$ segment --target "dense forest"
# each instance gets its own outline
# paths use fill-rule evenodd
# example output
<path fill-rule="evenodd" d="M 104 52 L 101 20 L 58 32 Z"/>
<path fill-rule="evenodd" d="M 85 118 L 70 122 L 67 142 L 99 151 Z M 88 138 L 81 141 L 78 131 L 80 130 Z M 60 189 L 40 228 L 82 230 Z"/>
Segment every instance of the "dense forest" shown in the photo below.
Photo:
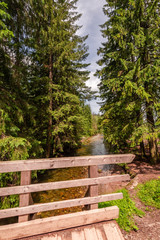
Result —
<path fill-rule="evenodd" d="M 159 0 L 149 1 L 151 0 L 111 0 L 106 0 L 106 4 L 103 9 L 106 18 L 106 22 L 101 27 L 102 36 L 106 39 L 98 51 L 100 58 L 98 62 L 101 70 L 97 70 L 96 75 L 101 79 L 99 84 L 102 103 L 101 112 L 102 110 L 102 125 L 104 129 L 105 138 L 114 148 L 117 152 L 121 151 L 126 152 L 134 149 L 139 145 L 142 157 L 146 157 L 146 150 L 149 151 L 149 158 L 151 163 L 155 163 L 159 160 L 158 151 L 158 143 L 160 136 L 160 48 L 160 5 Z"/>
<path fill-rule="evenodd" d="M 80 146 L 80 141 L 83 136 L 89 136 L 95 133 L 92 122 L 93 118 L 91 112 L 90 106 L 86 104 L 86 101 L 94 97 L 94 92 L 85 84 L 89 77 L 89 71 L 85 69 L 89 65 L 86 61 L 88 54 L 88 48 L 85 43 L 87 36 L 81 37 L 77 35 L 77 30 L 81 29 L 77 24 L 77 20 L 82 16 L 77 11 L 76 0 L 9 0 L 5 0 L 0 3 L 0 161 L 32 158 L 64 156 L 70 154 L 74 155 L 74 151 Z M 1 187 L 18 184 L 20 175 L 16 173 L 8 173 L 6 174 L 0 174 L 0 183 Z M 0 208 L 18 206 L 18 196 L 11 196 L 7 198 L 0 199 Z"/>
<path fill-rule="evenodd" d="M 100 131 L 99 122 L 104 131 L 104 138 L 116 152 L 130 152 L 135 150 L 139 147 L 142 157 L 146 157 L 149 151 L 149 159 L 154 165 L 159 159 L 158 147 L 160 136 L 160 14 L 160 5 L 159 0 L 107 0 L 103 10 L 107 21 L 100 27 L 104 41 L 98 51 L 99 59 L 98 63 L 100 67 L 95 74 L 100 80 L 99 84 L 101 103 L 101 116 L 92 114 L 88 101 L 95 97 L 95 93 L 85 84 L 89 77 L 87 58 L 88 54 L 88 48 L 85 42 L 88 36 L 80 36 L 76 33 L 81 27 L 76 24 L 81 15 L 77 11 L 77 0 L 2 0 L 0 4 L 0 161 L 21 159 L 64 156 L 73 153 L 80 145 L 81 137 L 95 135 Z M 19 180 L 19 174 L 0 174 L 0 182 L 2 188 L 9 184 L 16 185 Z M 8 200 L 4 199 L 0 200 L 0 208 L 18 206 L 18 199 L 13 197 Z"/>
<path fill-rule="evenodd" d="M 60 156 L 71 152 L 79 146 L 81 136 L 91 134 L 91 110 L 89 106 L 84 103 L 93 96 L 93 92 L 87 87 L 85 83 L 88 79 L 89 71 L 85 68 L 90 64 L 86 64 L 87 52 L 88 47 L 84 44 L 87 36 L 82 37 L 78 36 L 76 32 L 80 28 L 75 22 L 82 16 L 76 12 L 76 4 L 77 0 L 72 1 L 68 0 L 65 1 L 41 0 L 32 1 L 28 0 L 7 0 L 0 3 L 0 22 L 1 26 L 0 39 L 0 140 L 0 157 L 2 160 L 17 159 L 25 159 L 29 157 L 47 157 Z"/>

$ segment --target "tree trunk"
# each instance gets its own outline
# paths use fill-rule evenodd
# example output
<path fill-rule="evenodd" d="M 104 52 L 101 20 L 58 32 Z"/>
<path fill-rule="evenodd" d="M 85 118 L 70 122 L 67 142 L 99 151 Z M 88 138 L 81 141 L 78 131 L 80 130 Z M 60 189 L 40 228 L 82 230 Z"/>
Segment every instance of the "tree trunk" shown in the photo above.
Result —
<path fill-rule="evenodd" d="M 152 135 L 149 140 L 148 139 L 149 144 L 149 148 L 150 160 L 152 164 L 156 164 L 158 160 L 157 142 L 154 138 Z M 151 133 L 153 136 L 154 130 L 154 120 L 152 106 L 152 102 L 146 102 L 146 108 L 147 116 L 147 120 L 149 127 L 150 131 L 151 129 Z"/>
<path fill-rule="evenodd" d="M 140 150 L 141 156 L 142 158 L 146 158 L 145 147 L 143 140 L 142 140 L 140 144 Z"/>
<path fill-rule="evenodd" d="M 143 140 L 140 142 L 140 149 L 141 157 L 144 158 L 146 157 L 145 150 L 145 146 Z M 140 125 L 140 115 L 141 117 L 140 111 L 136 111 L 137 123 L 137 129 Z"/>
<path fill-rule="evenodd" d="M 50 54 L 49 61 L 49 114 L 48 112 L 49 116 L 48 126 L 47 135 L 47 141 L 46 154 L 46 158 L 49 158 L 51 154 L 51 149 L 52 133 L 52 115 L 53 105 L 52 94 L 52 90 L 53 74 L 53 56 L 54 55 Z"/>

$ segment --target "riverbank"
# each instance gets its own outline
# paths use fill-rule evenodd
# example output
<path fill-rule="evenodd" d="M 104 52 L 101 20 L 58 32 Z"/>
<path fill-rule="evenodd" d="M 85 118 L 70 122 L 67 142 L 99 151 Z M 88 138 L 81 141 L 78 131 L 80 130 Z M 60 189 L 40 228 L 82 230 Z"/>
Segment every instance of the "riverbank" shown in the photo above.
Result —
<path fill-rule="evenodd" d="M 141 202 L 137 196 L 137 191 L 136 186 L 137 188 L 138 184 L 144 183 L 150 180 L 155 179 L 159 179 L 160 177 L 160 163 L 154 166 L 152 166 L 148 163 L 144 161 L 140 160 L 134 160 L 131 164 L 127 164 L 127 171 L 133 178 L 128 182 L 111 183 L 107 185 L 102 186 L 99 190 L 101 193 L 109 193 L 114 192 L 120 189 L 124 188 L 128 190 L 130 196 L 135 203 L 137 208 L 143 210 L 144 213 L 145 211 L 145 216 L 142 218 L 135 216 L 134 217 L 138 230 L 136 231 L 132 231 L 128 233 L 123 230 L 122 231 L 123 235 L 126 240 L 159 240 L 160 238 L 160 209 L 157 209 L 153 207 L 147 207 Z M 109 173 L 112 174 L 125 174 L 126 170 L 125 170 L 119 166 L 118 167 L 114 169 Z M 106 173 L 101 172 L 103 173 L 99 173 L 100 176 L 102 176 Z"/>
<path fill-rule="evenodd" d="M 83 137 L 81 141 L 83 145 L 87 144 L 91 144 L 89 143 L 96 141 L 103 139 L 103 135 L 102 134 L 98 134 L 93 136 L 87 137 Z"/>

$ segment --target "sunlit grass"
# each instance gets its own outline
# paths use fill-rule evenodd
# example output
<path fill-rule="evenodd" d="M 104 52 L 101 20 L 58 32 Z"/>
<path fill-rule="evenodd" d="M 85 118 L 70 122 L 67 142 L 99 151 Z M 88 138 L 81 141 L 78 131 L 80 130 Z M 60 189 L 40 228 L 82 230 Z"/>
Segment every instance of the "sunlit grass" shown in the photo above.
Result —
<path fill-rule="evenodd" d="M 99 203 L 99 208 L 102 208 L 111 206 L 115 206 L 115 205 L 119 207 L 119 212 L 120 210 L 119 217 L 117 220 L 117 222 L 121 228 L 128 232 L 131 230 L 138 230 L 138 228 L 134 220 L 134 216 L 136 215 L 140 217 L 144 216 L 144 212 L 136 207 L 134 202 L 130 197 L 128 191 L 125 189 L 123 189 L 117 192 L 123 192 L 123 199 L 111 201 L 107 202 Z"/>

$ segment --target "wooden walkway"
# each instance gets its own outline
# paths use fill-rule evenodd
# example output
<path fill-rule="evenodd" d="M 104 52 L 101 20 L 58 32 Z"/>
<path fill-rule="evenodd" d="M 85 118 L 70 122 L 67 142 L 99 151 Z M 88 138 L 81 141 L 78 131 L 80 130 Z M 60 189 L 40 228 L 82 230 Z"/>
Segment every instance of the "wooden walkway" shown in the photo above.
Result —
<path fill-rule="evenodd" d="M 120 230 L 119 227 L 115 221 L 106 221 L 108 222 L 103 222 L 89 225 L 76 228 L 68 229 L 69 230 L 60 231 L 41 236 L 33 237 L 25 239 L 23 237 L 23 240 L 69 240 L 124 240 L 124 239 Z"/>

